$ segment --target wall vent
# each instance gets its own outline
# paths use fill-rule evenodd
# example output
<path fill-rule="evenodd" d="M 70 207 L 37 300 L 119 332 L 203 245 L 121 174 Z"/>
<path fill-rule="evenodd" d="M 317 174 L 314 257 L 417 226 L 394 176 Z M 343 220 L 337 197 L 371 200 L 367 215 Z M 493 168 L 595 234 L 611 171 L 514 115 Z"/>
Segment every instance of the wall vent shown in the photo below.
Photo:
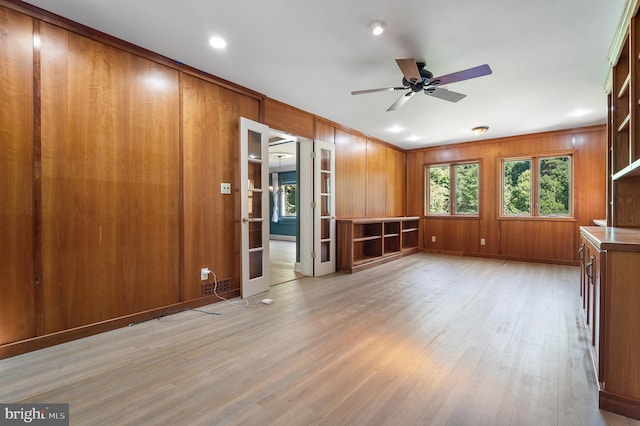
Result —
<path fill-rule="evenodd" d="M 208 282 L 202 283 L 202 297 L 214 295 L 216 291 L 219 295 L 220 294 L 227 292 L 231 290 L 231 278 L 220 280 L 217 281 L 217 285 L 213 282 Z"/>

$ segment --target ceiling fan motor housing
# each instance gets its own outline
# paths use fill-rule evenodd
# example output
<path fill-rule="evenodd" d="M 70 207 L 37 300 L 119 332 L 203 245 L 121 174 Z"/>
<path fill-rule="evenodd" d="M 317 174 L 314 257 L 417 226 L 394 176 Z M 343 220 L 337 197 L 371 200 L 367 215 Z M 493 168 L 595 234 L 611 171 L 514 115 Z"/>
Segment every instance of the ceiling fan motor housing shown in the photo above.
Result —
<path fill-rule="evenodd" d="M 429 71 L 423 67 L 427 64 L 421 63 L 417 63 L 418 68 L 420 75 L 423 80 L 415 82 L 410 81 L 403 77 L 402 81 L 403 87 L 411 88 L 413 92 L 419 92 L 423 89 L 425 85 L 428 85 L 429 81 L 433 78 L 433 74 Z"/>

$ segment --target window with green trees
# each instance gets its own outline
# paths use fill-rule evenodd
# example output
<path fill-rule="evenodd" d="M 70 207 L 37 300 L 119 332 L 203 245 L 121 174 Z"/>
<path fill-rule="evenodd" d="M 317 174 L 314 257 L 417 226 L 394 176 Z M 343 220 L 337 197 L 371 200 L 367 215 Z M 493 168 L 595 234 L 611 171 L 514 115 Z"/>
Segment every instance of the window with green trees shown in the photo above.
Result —
<path fill-rule="evenodd" d="M 425 197 L 425 215 L 479 215 L 479 162 L 468 162 L 451 164 L 427 165 L 425 171 L 425 186 L 427 190 Z"/>
<path fill-rule="evenodd" d="M 281 215 L 284 217 L 297 216 L 296 199 L 296 184 L 283 184 L 281 187 L 282 193 L 280 210 L 281 208 Z"/>
<path fill-rule="evenodd" d="M 502 214 L 508 216 L 571 216 L 571 156 L 567 155 L 549 157 L 537 157 L 514 159 L 507 159 L 503 160 Z"/>

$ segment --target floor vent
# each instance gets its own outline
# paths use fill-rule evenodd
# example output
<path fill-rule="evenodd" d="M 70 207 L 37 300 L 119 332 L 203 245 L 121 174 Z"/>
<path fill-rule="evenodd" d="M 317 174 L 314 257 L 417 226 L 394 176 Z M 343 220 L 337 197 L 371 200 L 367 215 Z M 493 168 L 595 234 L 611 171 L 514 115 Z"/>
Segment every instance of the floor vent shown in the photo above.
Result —
<path fill-rule="evenodd" d="M 231 280 L 229 277 L 228 279 L 218 280 L 217 285 L 213 282 L 202 283 L 202 296 L 210 296 L 215 294 L 216 291 L 219 294 L 224 293 L 231 290 Z"/>

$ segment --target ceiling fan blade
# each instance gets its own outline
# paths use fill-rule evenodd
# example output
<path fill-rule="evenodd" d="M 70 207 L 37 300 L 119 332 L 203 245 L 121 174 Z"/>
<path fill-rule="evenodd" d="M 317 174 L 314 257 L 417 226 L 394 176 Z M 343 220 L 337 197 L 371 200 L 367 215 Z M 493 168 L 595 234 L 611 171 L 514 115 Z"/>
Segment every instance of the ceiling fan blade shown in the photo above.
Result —
<path fill-rule="evenodd" d="M 441 99 L 446 100 L 452 102 L 457 102 L 466 97 L 466 95 L 452 91 L 443 88 L 435 87 L 428 87 L 424 89 L 425 94 Z"/>
<path fill-rule="evenodd" d="M 407 81 L 418 82 L 423 81 L 419 71 L 414 58 L 407 58 L 405 59 L 396 59 L 396 61 L 403 74 Z"/>
<path fill-rule="evenodd" d="M 394 102 L 387 110 L 388 111 L 392 111 L 397 109 L 400 107 L 410 99 L 410 98 L 416 93 L 412 91 L 403 95 Z"/>
<path fill-rule="evenodd" d="M 476 67 L 460 71 L 442 76 L 433 78 L 429 80 L 428 85 L 444 85 L 456 82 L 491 74 L 492 72 L 491 68 L 486 64 Z"/>
<path fill-rule="evenodd" d="M 390 87 L 388 88 L 384 88 L 372 89 L 353 91 L 351 93 L 352 95 L 356 95 L 370 93 L 386 91 L 391 91 L 404 90 L 408 88 L 404 87 Z"/>

